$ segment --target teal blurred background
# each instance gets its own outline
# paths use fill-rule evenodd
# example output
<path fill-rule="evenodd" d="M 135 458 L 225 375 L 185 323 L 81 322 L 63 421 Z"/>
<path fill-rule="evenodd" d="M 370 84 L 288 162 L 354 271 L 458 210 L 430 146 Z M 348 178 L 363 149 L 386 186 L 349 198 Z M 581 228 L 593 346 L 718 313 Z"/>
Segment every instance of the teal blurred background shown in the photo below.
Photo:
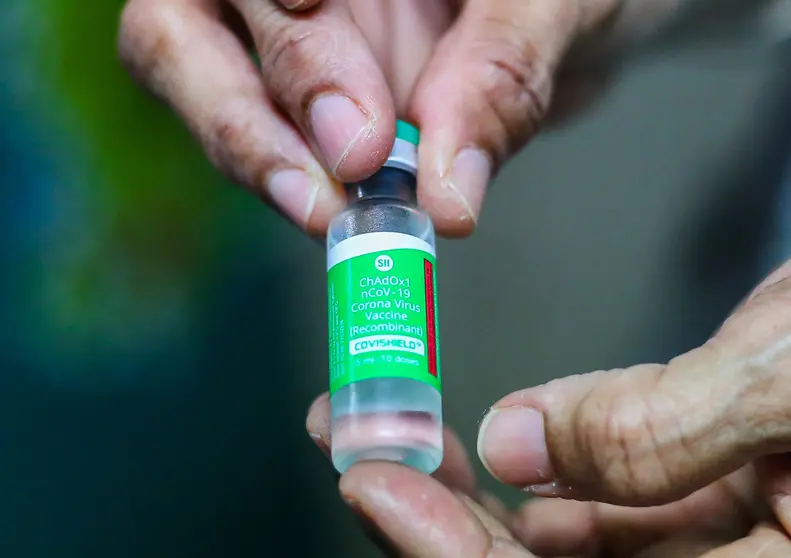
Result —
<path fill-rule="evenodd" d="M 323 515 L 315 513 L 316 499 L 331 502 L 333 475 L 304 433 L 304 414 L 313 396 L 323 390 L 326 372 L 301 362 L 304 320 L 324 320 L 324 306 L 301 308 L 298 293 L 285 292 L 293 274 L 282 255 L 319 257 L 321 249 L 274 225 L 274 216 L 256 201 L 227 185 L 208 163 L 180 124 L 168 111 L 139 92 L 119 67 L 114 46 L 120 1 L 86 5 L 75 2 L 44 1 L 1 5 L 3 84 L 0 94 L 0 137 L 2 272 L 0 276 L 0 344 L 0 555 L 5 557 L 266 556 L 288 539 L 294 555 L 321 555 L 322 538 L 298 534 L 328 532 Z M 310 271 L 321 278 L 321 264 Z"/>
<path fill-rule="evenodd" d="M 305 410 L 326 384 L 324 252 L 247 195 L 227 184 L 209 165 L 173 115 L 139 91 L 116 63 L 115 41 L 120 0 L 87 5 L 70 0 L 0 1 L 0 241 L 0 554 L 5 558 L 74 557 L 373 556 L 337 497 L 332 470 L 303 431 Z M 703 340 L 761 275 L 791 253 L 785 168 L 791 148 L 789 57 L 764 48 L 760 28 L 698 43 L 683 32 L 628 64 L 607 97 L 576 124 L 541 137 L 497 179 L 477 233 L 471 239 L 439 244 L 446 416 L 472 448 L 478 421 L 487 406 L 506 392 L 562 375 L 669 358 Z M 482 484 L 514 504 L 520 498 L 482 476 Z"/>

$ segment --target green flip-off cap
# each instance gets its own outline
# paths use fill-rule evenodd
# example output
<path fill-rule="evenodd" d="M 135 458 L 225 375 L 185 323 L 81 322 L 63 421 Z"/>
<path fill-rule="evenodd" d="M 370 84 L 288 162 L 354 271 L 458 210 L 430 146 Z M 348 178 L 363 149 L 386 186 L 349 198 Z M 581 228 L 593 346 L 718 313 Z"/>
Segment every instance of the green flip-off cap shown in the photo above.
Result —
<path fill-rule="evenodd" d="M 396 125 L 396 138 L 403 140 L 417 146 L 419 143 L 420 134 L 418 128 L 407 122 L 401 120 L 397 120 Z"/>
<path fill-rule="evenodd" d="M 403 170 L 415 174 L 417 167 L 417 154 L 419 139 L 419 131 L 415 126 L 401 120 L 397 120 L 396 125 L 396 139 L 391 152 L 384 166 Z"/>

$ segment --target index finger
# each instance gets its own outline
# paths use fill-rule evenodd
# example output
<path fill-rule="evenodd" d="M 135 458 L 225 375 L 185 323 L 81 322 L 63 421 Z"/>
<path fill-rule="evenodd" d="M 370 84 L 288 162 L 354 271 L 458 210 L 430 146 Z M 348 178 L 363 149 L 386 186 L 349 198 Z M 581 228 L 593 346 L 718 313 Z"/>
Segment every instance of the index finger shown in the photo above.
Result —
<path fill-rule="evenodd" d="M 391 463 L 371 463 L 353 465 L 341 478 L 340 489 L 345 501 L 379 528 L 395 548 L 405 556 L 420 558 L 476 558 L 484 556 L 491 558 L 512 558 L 533 556 L 517 543 L 503 526 L 467 496 L 457 496 L 445 486 L 430 477 L 409 468 Z"/>
<path fill-rule="evenodd" d="M 324 170 L 293 125 L 271 101 L 258 72 L 242 42 L 225 23 L 219 10 L 210 9 L 203 0 L 130 0 L 123 11 L 119 36 L 119 53 L 130 72 L 178 113 L 201 143 L 212 162 L 230 177 L 273 205 L 309 234 L 323 235 L 331 218 L 343 207 L 345 197 L 341 188 Z"/>
<path fill-rule="evenodd" d="M 464 236 L 472 232 L 478 220 L 487 186 L 497 169 L 538 131 L 550 107 L 555 72 L 578 28 L 606 15 L 606 9 L 594 7 L 615 4 L 610 1 L 591 3 L 590 9 L 580 10 L 577 2 L 565 0 L 505 0 L 494 2 L 487 0 L 470 0 L 465 3 L 460 17 L 438 46 L 416 87 L 410 106 L 410 115 L 421 127 L 419 194 L 421 204 L 429 211 L 439 232 L 449 236 Z"/>
<path fill-rule="evenodd" d="M 245 20 L 258 50 L 262 77 L 268 95 L 299 129 L 332 176 L 344 182 L 352 182 L 366 178 L 378 170 L 385 161 L 395 138 L 395 110 L 391 94 L 382 71 L 344 0 L 326 0 L 308 12 L 297 14 L 287 12 L 270 0 L 229 0 Z"/>

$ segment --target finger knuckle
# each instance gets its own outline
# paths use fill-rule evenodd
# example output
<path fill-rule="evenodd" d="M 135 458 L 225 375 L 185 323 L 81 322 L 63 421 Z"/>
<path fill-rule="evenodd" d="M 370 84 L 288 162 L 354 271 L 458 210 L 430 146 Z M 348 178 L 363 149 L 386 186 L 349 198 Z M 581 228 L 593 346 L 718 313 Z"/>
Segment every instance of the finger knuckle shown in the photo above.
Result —
<path fill-rule="evenodd" d="M 603 398 L 601 393 L 594 397 L 589 397 L 578 413 L 576 427 L 584 453 L 588 458 L 587 467 L 594 472 L 591 482 L 596 482 L 599 486 L 593 489 L 604 487 L 608 493 L 619 499 L 649 503 L 654 495 L 664 491 L 669 485 L 666 449 L 658 435 L 660 430 L 665 431 L 667 426 L 662 410 L 655 407 L 650 400 L 633 393 L 608 394 Z M 603 399 L 608 404 L 602 405 Z"/>
<path fill-rule="evenodd" d="M 312 62 L 321 50 L 317 48 L 320 42 L 319 35 L 315 29 L 302 28 L 283 32 L 274 42 L 271 50 L 269 54 L 269 59 L 273 67 L 280 67 L 297 68 L 305 63 Z"/>
<path fill-rule="evenodd" d="M 276 136 L 269 130 L 261 128 L 261 123 L 251 123 L 249 116 L 254 109 L 248 102 L 228 102 L 216 108 L 214 114 L 208 118 L 204 129 L 198 131 L 205 151 L 210 162 L 232 180 L 260 194 L 271 173 L 279 166 L 285 165 L 284 159 L 279 154 L 278 146 L 274 144 Z"/>
<path fill-rule="evenodd" d="M 167 22 L 172 19 L 174 8 L 167 2 L 153 2 L 149 0 L 130 0 L 125 6 L 121 14 L 118 41 L 119 56 L 123 64 L 134 77 L 144 81 L 150 80 L 161 66 L 163 62 L 169 58 L 174 46 L 174 40 L 171 27 Z"/>
<path fill-rule="evenodd" d="M 327 53 L 334 50 L 333 46 L 338 40 L 323 23 L 314 20 L 310 25 L 300 24 L 282 25 L 271 34 L 263 49 L 262 56 L 262 68 L 272 76 L 293 76 L 302 73 L 298 70 L 307 70 L 309 74 L 317 67 L 321 67 L 328 58 Z"/>
<path fill-rule="evenodd" d="M 202 132 L 202 139 L 206 153 L 210 161 L 219 169 L 236 181 L 247 184 L 254 182 L 249 159 L 245 156 L 249 150 L 250 124 L 239 107 L 227 106 L 217 108 L 215 114 L 209 118 L 205 128 Z"/>
<path fill-rule="evenodd" d="M 482 61 L 479 78 L 486 103 L 497 118 L 511 144 L 511 149 L 515 149 L 538 130 L 549 109 L 552 90 L 552 74 L 546 59 L 533 43 L 517 38 L 513 32 L 505 31 L 492 34 L 496 39 L 488 41 L 486 45 L 480 47 Z"/>

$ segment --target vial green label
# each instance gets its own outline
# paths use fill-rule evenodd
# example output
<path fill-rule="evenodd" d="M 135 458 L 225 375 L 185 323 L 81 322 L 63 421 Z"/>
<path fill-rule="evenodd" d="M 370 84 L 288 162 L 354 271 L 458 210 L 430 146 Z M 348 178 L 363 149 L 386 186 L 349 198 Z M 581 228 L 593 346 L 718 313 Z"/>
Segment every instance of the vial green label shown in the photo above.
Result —
<path fill-rule="evenodd" d="M 330 394 L 351 383 L 374 378 L 410 378 L 426 383 L 441 392 L 435 255 L 432 247 L 423 240 L 401 233 L 380 232 L 361 235 L 344 240 L 328 253 L 328 294 Z"/>

